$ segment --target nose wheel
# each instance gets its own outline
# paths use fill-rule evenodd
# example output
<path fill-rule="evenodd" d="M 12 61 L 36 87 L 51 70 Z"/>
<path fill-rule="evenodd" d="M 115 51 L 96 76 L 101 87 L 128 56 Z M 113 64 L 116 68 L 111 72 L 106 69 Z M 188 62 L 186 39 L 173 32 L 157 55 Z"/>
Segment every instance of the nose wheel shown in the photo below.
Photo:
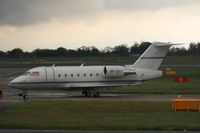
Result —
<path fill-rule="evenodd" d="M 27 91 L 22 92 L 24 93 L 19 93 L 18 95 L 20 98 L 21 96 L 24 102 L 28 100 L 28 96 Z"/>

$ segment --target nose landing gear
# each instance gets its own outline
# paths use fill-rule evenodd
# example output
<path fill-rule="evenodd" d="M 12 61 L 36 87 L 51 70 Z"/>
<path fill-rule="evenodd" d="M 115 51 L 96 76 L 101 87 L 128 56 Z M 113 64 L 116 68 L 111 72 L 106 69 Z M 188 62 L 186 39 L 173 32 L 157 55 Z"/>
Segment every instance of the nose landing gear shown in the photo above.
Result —
<path fill-rule="evenodd" d="M 22 92 L 24 93 L 19 93 L 18 96 L 23 98 L 23 100 L 25 103 L 28 99 L 28 96 L 27 91 Z"/>

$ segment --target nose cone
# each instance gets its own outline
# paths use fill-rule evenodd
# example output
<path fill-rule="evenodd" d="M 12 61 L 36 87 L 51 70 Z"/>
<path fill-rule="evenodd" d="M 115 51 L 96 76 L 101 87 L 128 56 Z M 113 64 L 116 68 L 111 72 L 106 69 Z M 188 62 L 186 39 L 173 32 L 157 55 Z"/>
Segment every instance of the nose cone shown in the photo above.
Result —
<path fill-rule="evenodd" d="M 12 80 L 7 84 L 9 87 L 15 87 L 16 79 Z"/>
<path fill-rule="evenodd" d="M 11 82 L 10 81 L 7 85 L 7 86 L 12 87 L 13 87 Z"/>
<path fill-rule="evenodd" d="M 15 88 L 19 88 L 20 84 L 25 82 L 24 78 L 21 76 L 20 76 L 16 78 L 11 81 L 7 84 L 9 87 Z"/>

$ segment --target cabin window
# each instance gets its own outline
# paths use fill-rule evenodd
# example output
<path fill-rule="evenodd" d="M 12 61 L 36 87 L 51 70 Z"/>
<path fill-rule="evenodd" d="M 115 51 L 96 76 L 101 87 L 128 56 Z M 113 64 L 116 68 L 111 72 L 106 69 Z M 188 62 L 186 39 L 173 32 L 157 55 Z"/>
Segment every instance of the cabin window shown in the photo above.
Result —
<path fill-rule="evenodd" d="M 71 77 L 73 77 L 73 74 L 71 74 Z"/>
<path fill-rule="evenodd" d="M 82 74 L 85 76 L 83 77 L 86 77 L 86 73 Z"/>
<path fill-rule="evenodd" d="M 92 78 L 92 73 L 90 75 Z"/>
<path fill-rule="evenodd" d="M 67 77 L 67 74 L 65 74 L 65 77 Z"/>
<path fill-rule="evenodd" d="M 61 77 L 61 74 L 58 74 L 58 77 Z"/>
<path fill-rule="evenodd" d="M 96 74 L 97 78 L 99 75 L 97 72 Z"/>
<path fill-rule="evenodd" d="M 81 74 L 77 74 L 78 78 L 80 75 Z"/>

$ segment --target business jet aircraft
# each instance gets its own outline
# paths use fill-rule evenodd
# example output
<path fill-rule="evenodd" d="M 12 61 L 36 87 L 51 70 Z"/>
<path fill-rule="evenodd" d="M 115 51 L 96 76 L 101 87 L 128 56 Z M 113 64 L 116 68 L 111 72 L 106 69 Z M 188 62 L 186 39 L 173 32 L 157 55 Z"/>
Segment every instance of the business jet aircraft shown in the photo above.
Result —
<path fill-rule="evenodd" d="M 162 76 L 162 71 L 158 70 L 159 67 L 170 46 L 174 44 L 169 43 L 157 42 L 153 42 L 148 48 L 140 57 L 134 64 L 130 65 L 120 66 L 121 65 L 115 66 L 82 66 L 84 65 L 78 66 L 45 66 L 33 68 L 29 70 L 24 74 L 9 82 L 8 86 L 26 91 L 34 89 L 36 90 L 43 89 L 53 89 L 76 90 L 82 90 L 82 94 L 83 94 L 87 97 L 92 97 L 90 96 L 99 97 L 100 95 L 99 90 L 103 88 L 123 86 L 134 85 L 142 83 L 142 82 L 150 79 L 157 78 Z M 25 92 L 23 95 L 24 99 L 28 98 Z"/>

